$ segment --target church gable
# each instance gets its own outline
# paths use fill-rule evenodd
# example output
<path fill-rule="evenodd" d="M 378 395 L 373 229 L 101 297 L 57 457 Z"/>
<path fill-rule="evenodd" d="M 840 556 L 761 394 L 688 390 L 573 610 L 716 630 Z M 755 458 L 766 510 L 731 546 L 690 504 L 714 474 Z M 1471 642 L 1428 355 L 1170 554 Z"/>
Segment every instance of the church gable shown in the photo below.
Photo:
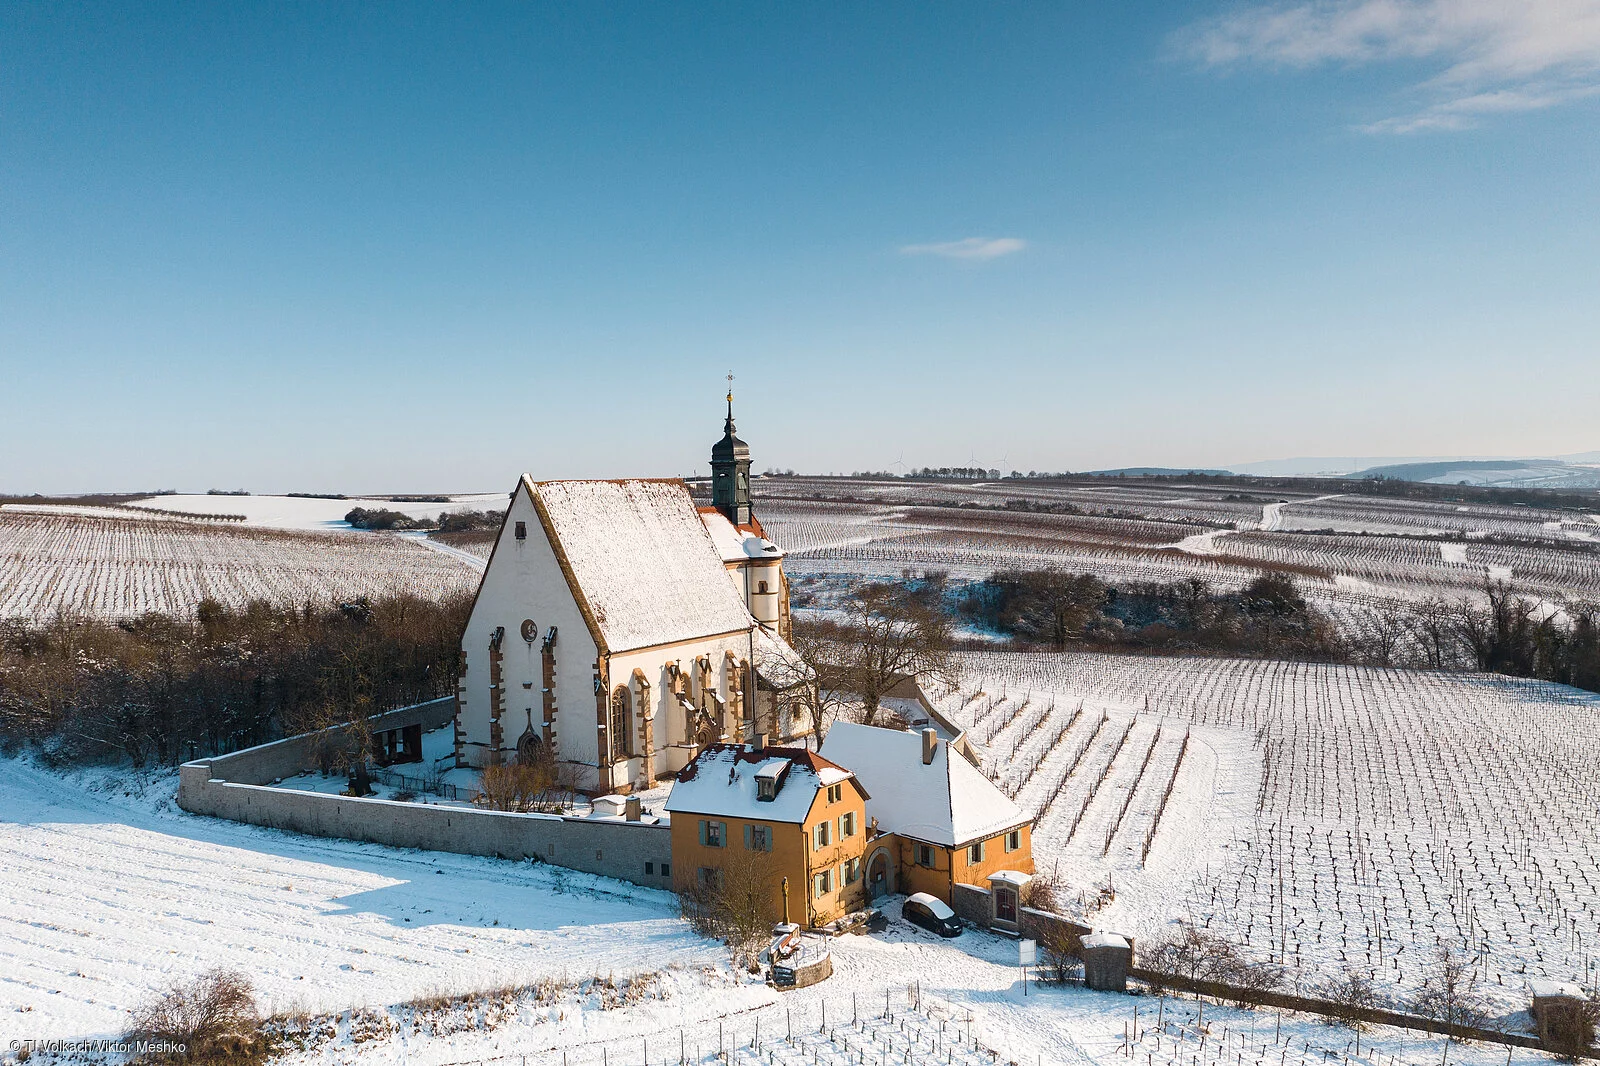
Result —
<path fill-rule="evenodd" d="M 610 653 L 750 630 L 753 622 L 739 594 L 730 584 L 721 558 L 683 482 L 675 480 L 620 480 L 529 483 L 535 502 L 574 587 Z"/>

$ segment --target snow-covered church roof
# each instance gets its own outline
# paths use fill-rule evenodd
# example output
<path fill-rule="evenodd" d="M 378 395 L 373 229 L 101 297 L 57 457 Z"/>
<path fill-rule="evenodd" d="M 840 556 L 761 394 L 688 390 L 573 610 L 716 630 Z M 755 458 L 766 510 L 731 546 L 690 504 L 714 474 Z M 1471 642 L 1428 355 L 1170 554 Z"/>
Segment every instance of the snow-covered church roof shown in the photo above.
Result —
<path fill-rule="evenodd" d="M 682 480 L 551 481 L 537 483 L 525 477 L 525 483 L 552 535 L 569 577 L 611 653 L 751 629 L 755 624 L 737 590 L 729 579 L 719 552 Z"/>
<path fill-rule="evenodd" d="M 949 847 L 963 845 L 995 835 L 1028 822 L 1029 816 L 962 756 L 951 757 L 949 744 L 941 741 L 936 746 L 932 763 L 923 764 L 921 734 L 839 721 L 828 729 L 821 750 L 831 762 L 850 769 L 870 795 L 866 814 L 877 819 L 882 828 L 922 841 Z"/>

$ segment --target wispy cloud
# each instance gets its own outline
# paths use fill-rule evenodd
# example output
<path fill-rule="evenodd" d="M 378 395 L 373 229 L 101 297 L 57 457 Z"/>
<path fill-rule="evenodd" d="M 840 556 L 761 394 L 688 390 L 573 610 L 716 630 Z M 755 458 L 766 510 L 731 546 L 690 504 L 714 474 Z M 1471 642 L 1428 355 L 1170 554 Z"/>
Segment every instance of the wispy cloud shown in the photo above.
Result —
<path fill-rule="evenodd" d="M 1189 28 L 1177 38 L 1180 49 L 1209 67 L 1225 67 L 1250 63 L 1290 69 L 1305 69 L 1328 64 L 1356 65 L 1408 59 L 1436 62 L 1437 72 L 1414 88 L 1429 102 L 1423 107 L 1359 127 L 1375 134 L 1470 128 L 1486 116 L 1544 109 L 1600 92 L 1600 0 L 1312 0 L 1298 3 L 1247 6 Z"/>
<path fill-rule="evenodd" d="M 906 245 L 899 249 L 902 255 L 929 255 L 954 259 L 989 260 L 1022 251 L 1027 245 L 1025 240 L 1018 238 L 994 238 L 972 237 L 954 241 Z"/>

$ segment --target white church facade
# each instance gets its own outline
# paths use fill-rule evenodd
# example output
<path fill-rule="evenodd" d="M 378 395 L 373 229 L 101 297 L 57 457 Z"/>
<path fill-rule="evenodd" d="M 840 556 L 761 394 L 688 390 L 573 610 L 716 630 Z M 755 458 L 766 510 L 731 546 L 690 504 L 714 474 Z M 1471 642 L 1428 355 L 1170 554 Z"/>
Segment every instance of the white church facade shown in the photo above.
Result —
<path fill-rule="evenodd" d="M 813 731 L 811 688 L 804 665 L 789 645 L 789 606 L 782 552 L 766 538 L 751 508 L 749 448 L 735 435 L 730 396 L 725 432 L 712 451 L 713 506 L 698 508 L 682 480 L 535 481 L 525 474 L 514 492 L 464 633 L 455 723 L 456 764 L 477 767 L 551 754 L 583 790 L 618 793 L 644 788 L 688 764 L 708 743 L 750 741 L 761 735 L 785 742 Z"/>

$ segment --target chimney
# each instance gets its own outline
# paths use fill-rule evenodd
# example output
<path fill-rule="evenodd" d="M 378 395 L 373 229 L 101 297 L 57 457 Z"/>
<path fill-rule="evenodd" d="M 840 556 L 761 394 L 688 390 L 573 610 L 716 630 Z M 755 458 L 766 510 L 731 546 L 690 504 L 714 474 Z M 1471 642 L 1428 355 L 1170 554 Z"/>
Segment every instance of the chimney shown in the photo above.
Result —
<path fill-rule="evenodd" d="M 938 743 L 938 734 L 936 729 L 930 727 L 922 730 L 922 761 L 924 765 L 929 765 L 933 762 Z"/>
<path fill-rule="evenodd" d="M 764 732 L 759 732 L 755 734 L 754 743 L 754 751 L 758 753 L 764 751 L 768 744 L 768 734 Z"/>
<path fill-rule="evenodd" d="M 631 822 L 640 822 L 642 817 L 641 799 L 637 796 L 628 796 L 625 802 L 625 820 Z"/>

